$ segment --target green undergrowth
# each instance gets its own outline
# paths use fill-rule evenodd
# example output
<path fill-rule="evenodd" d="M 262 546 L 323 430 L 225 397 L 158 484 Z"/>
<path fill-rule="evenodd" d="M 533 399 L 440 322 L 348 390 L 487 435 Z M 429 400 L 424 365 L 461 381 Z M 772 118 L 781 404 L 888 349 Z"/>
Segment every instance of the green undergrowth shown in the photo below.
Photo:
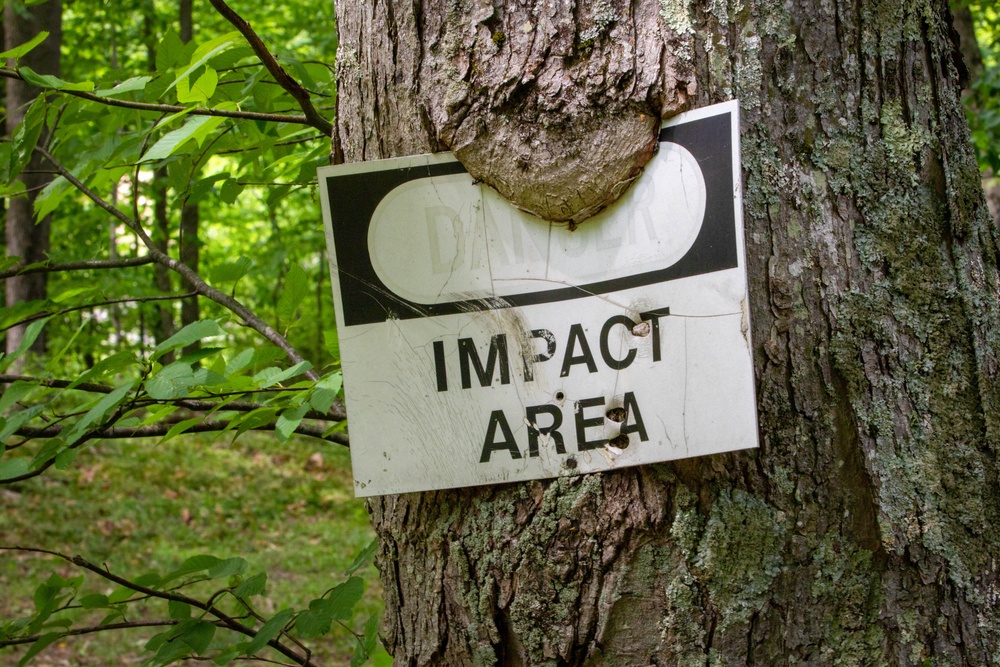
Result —
<path fill-rule="evenodd" d="M 84 558 L 129 578 L 151 571 L 168 572 L 193 555 L 210 554 L 223 558 L 239 556 L 248 560 L 247 572 L 267 572 L 267 591 L 257 601 L 260 612 L 270 615 L 285 607 L 301 609 L 340 582 L 360 551 L 374 539 L 363 502 L 353 497 L 348 450 L 297 438 L 281 445 L 270 435 L 252 434 L 233 443 L 229 438 L 181 437 L 158 446 L 155 441 L 107 441 L 90 449 L 70 468 L 0 489 L 0 545 L 42 548 Z M 142 647 L 155 630 L 130 631 L 73 637 L 53 644 L 29 664 L 42 666 L 139 664 L 144 656 Z M 82 574 L 72 566 L 43 555 L 0 551 L 0 621 L 31 614 L 34 590 L 55 571 L 65 578 Z M 331 633 L 308 643 L 317 665 L 348 665 L 358 643 L 348 631 L 336 628 Z M 374 566 L 359 571 L 366 583 L 365 595 L 355 609 L 353 629 L 361 632 L 365 619 L 381 611 L 380 591 Z M 82 592 L 109 594 L 112 585 L 90 575 Z M 16 665 L 24 650 L 1 649 L 0 666 Z M 149 618 L 163 615 L 148 609 Z"/>

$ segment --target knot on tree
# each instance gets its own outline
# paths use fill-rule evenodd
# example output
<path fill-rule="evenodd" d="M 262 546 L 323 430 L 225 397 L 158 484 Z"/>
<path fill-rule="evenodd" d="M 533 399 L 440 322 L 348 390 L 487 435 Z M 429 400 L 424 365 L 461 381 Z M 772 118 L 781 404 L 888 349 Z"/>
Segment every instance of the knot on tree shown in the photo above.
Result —
<path fill-rule="evenodd" d="M 587 110 L 573 117 L 529 121 L 515 113 L 496 114 L 483 124 L 484 130 L 451 148 L 472 176 L 485 182 L 518 207 L 544 219 L 569 223 L 571 227 L 597 213 L 615 201 L 640 174 L 643 167 L 653 154 L 657 143 L 658 118 L 647 109 L 625 109 L 610 113 L 605 110 Z"/>
<path fill-rule="evenodd" d="M 495 6 L 491 0 L 451 0 L 439 21 L 423 34 L 424 56 L 432 61 L 420 83 L 428 115 L 440 141 L 447 145 L 475 178 L 482 180 L 520 208 L 547 220 L 577 224 L 613 203 L 639 175 L 655 151 L 660 118 L 686 109 L 695 91 L 691 60 L 684 57 L 691 35 L 675 33 L 660 17 L 660 0 L 582 0 L 577 3 L 530 2 Z"/>

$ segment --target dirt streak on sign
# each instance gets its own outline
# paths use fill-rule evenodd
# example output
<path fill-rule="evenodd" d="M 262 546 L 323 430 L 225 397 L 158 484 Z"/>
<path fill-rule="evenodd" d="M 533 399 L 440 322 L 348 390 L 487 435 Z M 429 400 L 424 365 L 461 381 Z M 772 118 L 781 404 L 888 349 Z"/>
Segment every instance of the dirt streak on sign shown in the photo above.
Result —
<path fill-rule="evenodd" d="M 572 232 L 519 211 L 487 187 L 477 184 L 449 154 L 426 155 L 320 169 L 320 179 L 349 416 L 356 494 L 364 496 L 506 482 L 584 473 L 758 446 L 740 196 L 737 102 L 731 102 L 680 115 L 662 126 L 658 153 L 622 199 Z"/>

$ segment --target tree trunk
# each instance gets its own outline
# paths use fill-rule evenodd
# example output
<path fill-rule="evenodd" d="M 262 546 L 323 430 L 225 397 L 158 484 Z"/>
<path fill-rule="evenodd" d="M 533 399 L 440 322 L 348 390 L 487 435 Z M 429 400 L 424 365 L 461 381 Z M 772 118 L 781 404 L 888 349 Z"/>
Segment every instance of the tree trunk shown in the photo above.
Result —
<path fill-rule="evenodd" d="M 199 206 L 197 202 L 189 203 L 185 197 L 180 212 L 179 260 L 194 271 L 198 272 L 200 253 L 199 229 L 200 223 Z M 180 0 L 179 5 L 180 40 L 186 44 L 193 38 L 192 0 Z M 195 296 L 181 301 L 181 327 L 200 320 L 199 297 Z M 200 348 L 196 342 L 185 348 L 185 353 Z M 189 282 L 182 278 L 183 287 L 190 289 L 193 287 Z"/>
<path fill-rule="evenodd" d="M 383 636 L 398 665 L 991 665 L 1000 663 L 996 521 L 1000 513 L 997 238 L 988 216 L 962 110 L 956 51 L 946 2 L 939 0 L 625 1 L 493 3 L 488 0 L 361 3 L 339 0 L 338 113 L 333 147 L 348 162 L 456 147 L 456 109 L 496 103 L 492 119 L 548 102 L 550 113 L 588 114 L 590 124 L 621 90 L 639 90 L 647 113 L 702 106 L 735 97 L 741 101 L 744 209 L 761 449 L 595 475 L 501 486 L 375 498 L 370 504 L 387 607 Z M 632 76 L 562 77 L 563 88 L 544 84 L 613 48 L 624 49 Z M 520 76 L 517 94 L 502 96 L 493 83 Z M 565 102 L 583 84 L 590 110 Z M 508 78 L 472 64 L 489 61 L 510 71 Z M 499 155 L 521 149 L 509 141 L 492 146 Z M 566 150 L 577 138 L 536 148 Z M 658 80 L 639 85 L 652 65 Z"/>
<path fill-rule="evenodd" d="M 5 231 L 6 255 L 21 257 L 27 265 L 48 259 L 50 220 L 47 216 L 36 223 L 33 212 L 34 203 L 38 192 L 53 179 L 47 172 L 51 166 L 35 155 L 21 177 L 28 195 L 9 200 L 7 205 Z M 27 8 L 20 3 L 7 3 L 4 15 L 4 43 L 7 50 L 28 41 L 44 30 L 50 33 L 49 37 L 21 60 L 20 64 L 43 74 L 60 75 L 61 15 L 61 4 L 59 0 L 51 0 Z M 38 89 L 16 79 L 7 79 L 6 98 L 7 109 L 6 130 L 8 136 L 12 136 L 27 110 L 39 93 Z M 45 299 L 47 294 L 46 274 L 42 272 L 7 279 L 5 283 L 6 301 L 8 306 L 18 302 Z M 14 327 L 6 334 L 6 348 L 9 354 L 19 347 L 25 327 Z M 40 336 L 33 347 L 38 351 L 44 351 L 44 338 Z"/>

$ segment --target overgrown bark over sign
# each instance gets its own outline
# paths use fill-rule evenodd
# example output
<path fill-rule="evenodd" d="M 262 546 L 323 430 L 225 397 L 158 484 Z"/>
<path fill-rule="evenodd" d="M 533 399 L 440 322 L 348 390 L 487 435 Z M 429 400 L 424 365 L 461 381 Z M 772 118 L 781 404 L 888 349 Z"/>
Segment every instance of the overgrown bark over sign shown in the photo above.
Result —
<path fill-rule="evenodd" d="M 676 57 L 685 50 L 684 34 L 659 21 L 660 3 L 656 0 L 607 0 L 585 3 L 497 3 L 490 0 L 434 1 L 419 4 L 393 3 L 387 8 L 371 3 L 338 11 L 342 40 L 338 56 L 338 76 L 355 93 L 339 100 L 341 150 L 352 156 L 373 158 L 450 147 L 473 175 L 485 181 L 518 206 L 547 219 L 575 224 L 600 211 L 624 192 L 653 154 L 661 114 L 671 115 L 687 107 L 694 92 L 692 61 Z"/>
<path fill-rule="evenodd" d="M 745 215 L 762 449 L 594 476 L 507 486 L 387 497 L 371 502 L 387 605 L 385 639 L 398 665 L 990 665 L 1000 663 L 1000 616 L 997 609 L 1000 411 L 997 237 L 988 217 L 963 115 L 949 11 L 944 1 L 698 2 L 662 0 L 656 34 L 671 44 L 656 103 L 668 98 L 669 70 L 695 73 L 685 86 L 695 107 L 735 97 L 741 99 Z M 436 150 L 451 141 L 427 83 L 445 63 L 437 3 L 339 3 L 338 142 L 347 161 Z M 491 115 L 517 127 L 517 98 L 559 96 L 539 79 L 525 82 L 514 100 L 470 84 L 478 75 L 471 65 L 495 15 L 468 1 L 450 4 L 466 18 L 451 77 L 463 105 L 497 105 Z M 616 3 L 580 2 L 553 31 L 567 46 L 566 67 L 590 57 L 578 39 L 582 19 Z M 604 97 L 596 96 L 588 109 L 555 103 L 552 113 L 579 113 L 599 121 Z M 619 12 L 607 25 L 625 31 L 637 17 Z M 501 163 L 520 149 L 510 142 L 493 146 Z M 526 3 L 540 15 L 560 3 Z M 536 152 L 569 150 L 557 140 Z"/>

